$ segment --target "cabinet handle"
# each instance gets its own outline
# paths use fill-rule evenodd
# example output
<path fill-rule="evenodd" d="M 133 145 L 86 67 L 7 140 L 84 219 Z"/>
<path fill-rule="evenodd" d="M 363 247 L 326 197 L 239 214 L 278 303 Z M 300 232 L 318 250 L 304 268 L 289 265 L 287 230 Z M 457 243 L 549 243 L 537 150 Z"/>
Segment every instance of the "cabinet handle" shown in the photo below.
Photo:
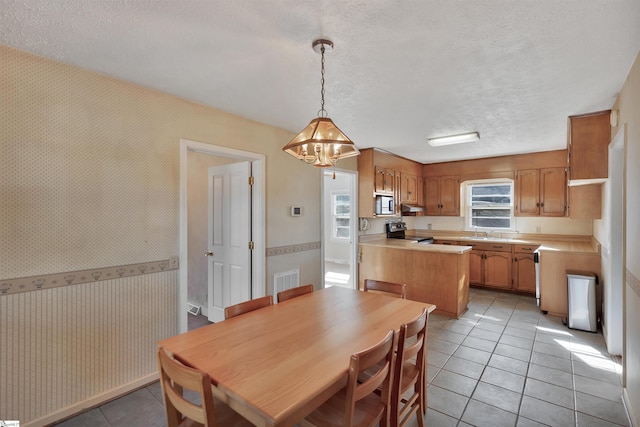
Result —
<path fill-rule="evenodd" d="M 524 250 L 529 251 L 533 249 L 529 247 L 530 248 L 522 248 L 522 250 Z"/>
<path fill-rule="evenodd" d="M 500 249 L 504 247 L 500 245 L 493 245 L 493 248 Z"/>
<path fill-rule="evenodd" d="M 540 207 L 544 207 L 544 203 L 540 203 Z"/>
<path fill-rule="evenodd" d="M 536 203 L 536 207 L 540 207 L 540 203 Z"/>

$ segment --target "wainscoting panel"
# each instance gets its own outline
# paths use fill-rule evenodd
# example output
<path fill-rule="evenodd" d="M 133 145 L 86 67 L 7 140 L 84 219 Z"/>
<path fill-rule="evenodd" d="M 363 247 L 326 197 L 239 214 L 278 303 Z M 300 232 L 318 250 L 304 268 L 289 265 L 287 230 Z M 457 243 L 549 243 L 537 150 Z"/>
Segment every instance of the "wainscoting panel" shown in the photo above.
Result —
<path fill-rule="evenodd" d="M 51 414 L 68 412 L 70 407 L 82 408 L 82 403 L 148 376 L 157 370 L 155 355 L 156 341 L 177 333 L 177 305 L 178 269 L 150 274 L 0 296 L 0 411 L 3 419 L 14 419 L 26 423 L 41 419 L 51 420 Z"/>

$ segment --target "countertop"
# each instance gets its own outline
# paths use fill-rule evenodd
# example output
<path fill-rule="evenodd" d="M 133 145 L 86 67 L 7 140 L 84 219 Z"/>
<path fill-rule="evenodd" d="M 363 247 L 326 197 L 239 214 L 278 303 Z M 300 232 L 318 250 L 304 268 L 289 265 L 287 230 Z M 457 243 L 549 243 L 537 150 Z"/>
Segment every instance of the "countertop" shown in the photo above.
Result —
<path fill-rule="evenodd" d="M 460 232 L 425 230 L 416 229 L 409 232 L 418 236 L 433 237 L 437 240 L 443 240 L 456 241 L 462 244 L 466 242 L 491 243 L 502 243 L 516 245 L 533 245 L 538 246 L 538 251 L 573 253 L 600 253 L 600 244 L 590 236 L 544 235 L 523 235 L 504 237 L 478 237 Z M 450 252 L 455 253 L 462 248 L 471 248 L 467 246 L 441 245 L 422 245 L 397 239 L 389 239 L 383 234 L 363 238 L 359 243 L 366 244 L 374 243 L 378 245 L 385 245 L 391 247 L 405 247 L 411 249 L 415 246 L 426 247 L 432 246 L 436 247 L 431 251 Z M 453 248 L 453 251 L 446 251 L 443 247 Z"/>
<path fill-rule="evenodd" d="M 441 245 L 439 244 L 418 244 L 417 242 L 399 239 L 389 239 L 385 238 L 372 239 L 368 239 L 359 243 L 365 245 L 400 249 L 427 252 L 446 253 L 453 254 L 462 254 L 466 252 L 471 252 L 472 246 Z"/>

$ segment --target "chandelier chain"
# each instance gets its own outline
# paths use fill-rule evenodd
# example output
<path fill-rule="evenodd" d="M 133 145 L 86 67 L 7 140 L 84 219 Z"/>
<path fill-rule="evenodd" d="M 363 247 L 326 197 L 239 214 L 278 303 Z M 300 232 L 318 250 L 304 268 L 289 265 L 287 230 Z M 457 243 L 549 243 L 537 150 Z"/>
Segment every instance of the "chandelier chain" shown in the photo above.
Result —
<path fill-rule="evenodd" d="M 325 101 L 325 91 L 324 87 L 325 81 L 325 48 L 324 43 L 321 46 L 321 108 L 319 112 L 319 116 L 323 117 L 327 117 L 327 113 L 324 107 Z"/>

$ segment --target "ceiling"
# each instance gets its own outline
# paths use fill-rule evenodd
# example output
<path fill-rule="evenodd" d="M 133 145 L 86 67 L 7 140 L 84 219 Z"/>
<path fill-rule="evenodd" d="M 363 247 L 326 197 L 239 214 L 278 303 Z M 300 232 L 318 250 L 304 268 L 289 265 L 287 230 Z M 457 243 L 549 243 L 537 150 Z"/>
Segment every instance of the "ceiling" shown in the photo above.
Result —
<path fill-rule="evenodd" d="M 332 39 L 336 48 L 326 56 L 326 109 L 330 118 L 361 148 L 377 147 L 423 163 L 437 162 L 561 149 L 566 148 L 566 116 L 610 109 L 640 49 L 640 1 L 634 0 L 518 0 L 325 0 L 108 0 L 0 0 L 0 43 L 168 93 L 297 133 L 304 128 L 320 109 L 320 56 L 311 49 L 312 40 L 321 36 Z M 477 130 L 481 136 L 480 142 L 432 148 L 425 143 L 427 137 L 457 134 Z"/>

